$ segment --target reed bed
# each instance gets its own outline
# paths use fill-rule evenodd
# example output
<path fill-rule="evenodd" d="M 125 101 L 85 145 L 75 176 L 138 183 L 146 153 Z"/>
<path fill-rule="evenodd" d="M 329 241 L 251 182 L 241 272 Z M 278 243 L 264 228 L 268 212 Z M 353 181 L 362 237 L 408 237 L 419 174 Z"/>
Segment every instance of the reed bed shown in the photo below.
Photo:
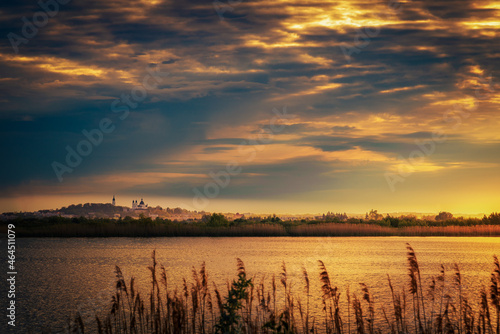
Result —
<path fill-rule="evenodd" d="M 408 284 L 399 290 L 394 287 L 390 277 L 387 278 L 387 287 L 391 302 L 380 305 L 373 298 L 369 285 L 363 284 L 353 291 L 348 288 L 344 291 L 337 287 L 324 263 L 318 260 L 320 294 L 319 305 L 314 305 L 317 299 L 312 298 L 310 273 L 303 269 L 301 274 L 302 283 L 294 289 L 284 262 L 279 275 L 266 284 L 264 280 L 256 281 L 256 277 L 248 277 L 243 261 L 237 259 L 237 277 L 222 290 L 210 281 L 204 263 L 199 270 L 193 268 L 191 281 L 184 279 L 179 289 L 170 287 L 165 268 L 157 263 L 154 250 L 152 256 L 152 265 L 148 268 L 151 279 L 149 293 L 143 294 L 137 290 L 134 279 L 126 282 L 120 268 L 116 267 L 116 289 L 107 313 L 96 315 L 93 328 L 85 326 L 79 314 L 69 328 L 72 332 L 121 333 L 250 333 L 356 333 L 360 334 L 369 333 L 411 333 L 422 334 L 443 333 L 500 334 L 500 263 L 495 255 L 489 286 L 484 287 L 470 298 L 463 291 L 463 279 L 457 264 L 450 274 L 442 266 L 439 274 L 431 278 L 428 284 L 424 284 L 416 254 L 411 246 L 407 244 Z M 313 314 L 312 309 L 319 309 L 320 313 Z"/>
<path fill-rule="evenodd" d="M 20 237 L 241 237 L 246 236 L 265 237 L 288 236 L 420 236 L 500 236 L 500 225 L 446 226 L 417 226 L 391 227 L 372 224 L 333 223 L 286 225 L 275 223 L 262 223 L 228 226 L 209 226 L 191 223 L 153 224 L 143 224 L 133 223 L 129 224 L 117 223 L 89 223 L 83 224 L 65 223 L 63 224 L 33 226 L 25 227 L 21 224 L 17 228 Z"/>
<path fill-rule="evenodd" d="M 49 226 L 31 227 L 27 228 L 19 227 L 18 232 L 21 237 L 233 237 L 256 236 L 286 236 L 287 234 L 283 226 L 276 224 L 255 224 L 238 226 L 220 227 L 210 227 L 186 223 L 182 224 L 163 225 L 157 224 L 146 225 L 134 224 L 125 224 L 107 223 L 105 224 L 62 224 Z"/>
<path fill-rule="evenodd" d="M 295 226 L 289 229 L 289 236 L 382 236 L 500 236 L 500 225 L 451 226 L 412 226 L 396 228 L 392 227 L 369 224 L 330 223 L 324 223 L 325 224 L 303 225 Z"/>
<path fill-rule="evenodd" d="M 333 223 L 325 223 L 323 224 L 299 225 L 290 229 L 289 233 L 293 236 L 390 236 L 398 234 L 398 229 L 384 226 L 368 224 Z"/>
<path fill-rule="evenodd" d="M 401 228 L 398 235 L 405 236 L 500 236 L 500 225 L 475 225 L 473 226 L 415 226 L 405 227 Z"/>

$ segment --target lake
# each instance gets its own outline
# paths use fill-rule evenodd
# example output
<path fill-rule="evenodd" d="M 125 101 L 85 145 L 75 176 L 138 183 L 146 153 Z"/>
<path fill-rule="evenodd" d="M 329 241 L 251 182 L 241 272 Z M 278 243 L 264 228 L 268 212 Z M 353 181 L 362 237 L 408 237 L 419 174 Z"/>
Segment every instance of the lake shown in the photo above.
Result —
<path fill-rule="evenodd" d="M 180 288 L 182 278 L 191 279 L 193 266 L 199 270 L 201 262 L 205 261 L 210 283 L 214 282 L 224 291 L 225 283 L 236 277 L 236 258 L 241 258 L 245 264 L 247 275 L 254 276 L 256 281 L 270 280 L 273 274 L 279 276 L 284 260 L 293 291 L 300 296 L 304 290 L 302 267 L 307 270 L 311 279 L 311 293 L 316 300 L 320 298 L 318 260 L 324 261 L 334 284 L 341 288 L 343 298 L 345 289 L 349 284 L 351 292 L 359 293 L 359 283 L 363 282 L 368 285 L 378 305 L 388 302 L 387 274 L 397 288 L 408 288 L 406 249 L 407 241 L 415 249 L 424 279 L 427 283 L 430 276 L 439 274 L 440 264 L 444 265 L 451 280 L 455 262 L 459 265 L 464 281 L 465 291 L 475 298 L 480 285 L 487 285 L 493 265 L 493 254 L 500 255 L 500 238 L 482 237 L 323 237 L 262 237 L 224 238 L 77 238 L 66 239 L 44 238 L 17 239 L 17 259 L 18 277 L 16 298 L 17 308 L 16 333 L 32 330 L 36 333 L 49 326 L 54 332 L 63 328 L 69 316 L 77 310 L 87 313 L 108 308 L 115 281 L 115 265 L 119 266 L 126 278 L 136 277 L 138 289 L 146 294 L 149 290 L 150 277 L 147 268 L 151 263 L 151 252 L 156 249 L 157 261 L 166 267 L 169 284 Z"/>

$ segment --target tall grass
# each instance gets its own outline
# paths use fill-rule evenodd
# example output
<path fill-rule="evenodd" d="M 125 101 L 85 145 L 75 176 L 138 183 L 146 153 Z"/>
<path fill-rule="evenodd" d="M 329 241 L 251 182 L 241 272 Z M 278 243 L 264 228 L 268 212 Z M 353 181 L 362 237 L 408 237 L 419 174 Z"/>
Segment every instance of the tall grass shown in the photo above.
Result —
<path fill-rule="evenodd" d="M 18 225 L 17 230 L 20 237 L 234 237 L 251 236 L 262 237 L 267 236 L 271 237 L 276 236 L 500 236 L 500 225 L 448 226 L 426 226 L 392 227 L 368 224 L 335 223 L 305 224 L 286 226 L 276 223 L 265 224 L 261 223 L 220 227 L 215 227 L 192 223 L 160 224 L 118 223 L 62 223 L 64 224 L 27 226 Z"/>
<path fill-rule="evenodd" d="M 73 224 L 61 224 L 49 226 L 44 226 L 24 228 L 20 225 L 18 232 L 21 237 L 233 237 L 256 236 L 287 236 L 286 231 L 283 226 L 276 224 L 258 224 L 224 227 L 209 227 L 201 225 L 191 224 L 173 224 L 169 225 L 159 224 L 144 225 L 138 224 L 118 224 L 114 223 L 94 224 Z"/>
<path fill-rule="evenodd" d="M 367 236 L 386 236 L 397 235 L 397 229 L 378 225 L 362 224 L 338 223 L 325 223 L 323 224 L 301 225 L 294 227 L 289 230 L 290 235 L 295 236 Z"/>
<path fill-rule="evenodd" d="M 366 224 L 332 223 L 326 223 L 322 224 L 302 225 L 291 227 L 288 232 L 292 236 L 500 236 L 500 225 L 451 226 L 413 226 L 396 228 L 385 226 Z"/>
<path fill-rule="evenodd" d="M 183 280 L 180 290 L 170 288 L 165 268 L 157 263 L 154 251 L 152 255 L 152 265 L 148 268 L 151 279 L 149 292 L 143 295 L 136 289 L 134 278 L 126 283 L 120 268 L 116 267 L 116 289 L 106 314 L 95 316 L 95 329 L 86 326 L 78 314 L 72 324 L 72 332 L 123 333 L 214 333 L 336 333 L 389 333 L 393 334 L 406 333 L 426 334 L 443 333 L 500 334 L 500 265 L 497 257 L 494 258 L 489 287 L 483 287 L 473 301 L 463 294 L 463 279 L 458 266 L 454 268 L 451 280 L 442 265 L 439 275 L 431 278 L 428 285 L 424 284 L 416 253 L 411 246 L 407 244 L 408 286 L 397 291 L 388 275 L 388 290 L 391 302 L 381 305 L 376 303 L 367 284 L 360 284 L 359 291 L 351 292 L 348 286 L 345 294 L 336 285 L 322 260 L 318 262 L 321 299 L 321 314 L 311 315 L 310 274 L 303 268 L 301 287 L 293 289 L 285 263 L 283 263 L 279 277 L 272 277 L 269 287 L 263 280 L 255 283 L 255 277 L 248 277 L 242 260 L 237 259 L 237 277 L 222 290 L 214 284 L 209 284 L 209 278 L 204 262 L 199 270 L 193 269 L 191 281 Z"/>
<path fill-rule="evenodd" d="M 404 236 L 500 236 L 500 226 L 496 225 L 475 225 L 473 226 L 417 226 L 405 227 L 398 229 L 397 235 Z"/>

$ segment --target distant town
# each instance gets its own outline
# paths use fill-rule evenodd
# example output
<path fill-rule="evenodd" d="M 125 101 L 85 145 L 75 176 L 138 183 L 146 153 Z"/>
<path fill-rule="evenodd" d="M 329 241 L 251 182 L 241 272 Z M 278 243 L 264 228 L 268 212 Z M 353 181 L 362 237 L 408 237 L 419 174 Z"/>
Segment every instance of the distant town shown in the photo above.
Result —
<path fill-rule="evenodd" d="M 130 207 L 116 205 L 116 199 L 114 195 L 108 203 L 91 203 L 71 205 L 54 210 L 39 210 L 35 212 L 7 212 L 0 215 L 0 234 L 8 232 L 8 226 L 15 226 L 19 237 L 232 237 L 253 236 L 257 237 L 280 236 L 453 236 L 500 236 L 500 213 L 492 213 L 478 217 L 463 216 L 444 211 L 431 214 L 403 213 L 382 213 L 374 208 L 363 214 L 353 214 L 337 212 L 329 212 L 318 214 L 269 214 L 193 211 L 178 207 L 173 208 L 149 205 L 144 198 L 130 200 Z"/>
<path fill-rule="evenodd" d="M 75 204 L 53 210 L 53 209 L 40 210 L 33 212 L 5 212 L 0 215 L 0 220 L 4 221 L 19 218 L 36 218 L 51 217 L 78 218 L 82 217 L 90 219 L 106 218 L 119 220 L 127 218 L 140 219 L 138 218 L 165 219 L 181 222 L 193 222 L 200 221 L 213 212 L 203 211 L 190 211 L 186 209 L 178 207 L 174 208 L 148 205 L 143 198 L 132 201 L 130 207 L 116 205 L 116 199 L 114 195 L 109 203 L 95 203 Z M 271 215 L 282 221 L 307 221 L 311 220 L 320 221 L 347 221 L 349 218 L 371 220 L 381 220 L 388 216 L 406 219 L 421 219 L 433 221 L 445 220 L 453 218 L 482 218 L 484 214 L 470 215 L 453 215 L 449 212 L 433 213 L 421 213 L 405 212 L 387 213 L 383 214 L 373 209 L 363 214 L 349 213 L 340 213 L 328 212 L 316 214 L 261 214 L 232 212 L 222 213 L 228 221 L 243 220 L 257 220 Z"/>

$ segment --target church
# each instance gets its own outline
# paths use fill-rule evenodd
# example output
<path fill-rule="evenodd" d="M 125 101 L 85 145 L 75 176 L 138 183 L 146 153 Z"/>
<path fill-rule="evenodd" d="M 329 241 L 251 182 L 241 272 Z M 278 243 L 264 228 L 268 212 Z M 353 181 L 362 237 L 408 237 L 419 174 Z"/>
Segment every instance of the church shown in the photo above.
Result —
<path fill-rule="evenodd" d="M 141 198 L 141 202 L 140 200 L 139 204 L 137 200 L 133 200 L 131 210 L 148 210 L 148 204 L 145 204 L 143 200 L 143 198 Z M 114 206 L 116 206 L 116 200 L 114 194 L 113 197 L 111 204 Z M 126 210 L 125 207 L 124 210 Z"/>
<path fill-rule="evenodd" d="M 132 210 L 146 210 L 148 209 L 148 205 L 144 203 L 143 199 L 141 197 L 141 200 L 139 204 L 136 203 L 138 202 L 137 200 L 133 200 L 132 203 Z"/>

